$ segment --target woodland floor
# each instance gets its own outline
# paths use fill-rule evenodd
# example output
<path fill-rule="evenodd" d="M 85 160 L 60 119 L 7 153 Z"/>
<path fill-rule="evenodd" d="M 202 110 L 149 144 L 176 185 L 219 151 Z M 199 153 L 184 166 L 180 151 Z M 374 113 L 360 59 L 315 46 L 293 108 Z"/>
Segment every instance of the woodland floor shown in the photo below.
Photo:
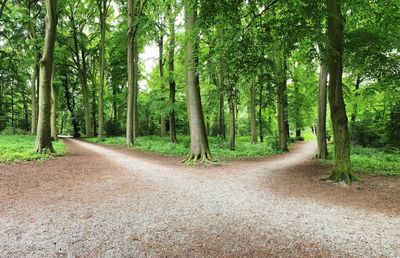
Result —
<path fill-rule="evenodd" d="M 100 256 L 151 257 L 206 257 L 313 256 L 345 257 L 350 256 L 376 256 L 400 257 L 400 177 L 363 176 L 364 182 L 348 187 L 320 180 L 327 175 L 330 168 L 311 160 L 315 150 L 315 142 L 306 142 L 295 144 L 289 153 L 266 158 L 234 160 L 218 166 L 206 167 L 189 167 L 179 164 L 180 158 L 173 158 L 116 147 L 107 147 L 71 139 L 66 141 L 69 149 L 69 155 L 49 160 L 15 164 L 0 164 L 0 257 L 41 256 L 59 257 L 74 256 L 96 257 Z"/>

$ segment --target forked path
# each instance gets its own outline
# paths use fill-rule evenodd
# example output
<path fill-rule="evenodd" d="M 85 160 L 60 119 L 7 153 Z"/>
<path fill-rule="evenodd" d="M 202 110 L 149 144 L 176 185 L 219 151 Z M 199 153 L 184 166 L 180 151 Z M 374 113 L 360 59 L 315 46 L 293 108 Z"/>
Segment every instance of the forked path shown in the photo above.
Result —
<path fill-rule="evenodd" d="M 400 225 L 398 180 L 381 181 L 386 185 L 363 186 L 348 188 L 320 181 L 321 174 L 326 173 L 327 168 L 310 161 L 315 151 L 315 142 L 297 143 L 290 153 L 263 159 L 242 160 L 215 167 L 201 168 L 176 165 L 178 160 L 112 147 L 106 147 L 75 140 L 67 140 L 70 150 L 69 156 L 44 162 L 27 163 L 12 165 L 0 165 L 0 257 L 38 256 L 133 257 L 205 257 L 315 256 L 379 256 L 400 257 Z"/>

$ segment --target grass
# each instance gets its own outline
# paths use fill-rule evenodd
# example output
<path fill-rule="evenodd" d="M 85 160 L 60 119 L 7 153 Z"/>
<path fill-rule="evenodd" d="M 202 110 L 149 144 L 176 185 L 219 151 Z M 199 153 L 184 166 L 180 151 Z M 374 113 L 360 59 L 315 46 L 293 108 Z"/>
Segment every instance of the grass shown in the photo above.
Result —
<path fill-rule="evenodd" d="M 46 160 L 55 155 L 48 153 L 42 154 L 37 154 L 34 152 L 35 142 L 35 136 L 31 135 L 0 135 L 0 163 L 7 163 L 23 161 L 42 160 Z M 60 140 L 56 142 L 53 142 L 53 146 L 56 152 L 56 155 L 65 155 L 67 151 L 64 142 Z"/>
<path fill-rule="evenodd" d="M 351 157 L 352 167 L 355 172 L 359 173 L 363 173 L 379 175 L 392 176 L 400 176 L 400 150 L 388 152 L 379 149 L 373 148 L 367 148 L 353 145 L 351 148 Z M 329 145 L 328 149 L 329 153 L 329 163 L 333 163 L 333 145 Z"/>
<path fill-rule="evenodd" d="M 272 147 L 272 144 L 268 141 L 263 143 L 251 144 L 249 137 L 238 137 L 236 141 L 236 150 L 234 151 L 229 150 L 229 142 L 225 140 L 215 137 L 209 137 L 210 150 L 214 158 L 252 157 L 258 157 L 267 156 L 280 153 L 280 151 Z M 179 136 L 177 145 L 170 143 L 168 137 L 152 136 L 144 136 L 136 139 L 135 144 L 132 148 L 156 153 L 173 156 L 183 156 L 187 155 L 190 147 L 190 136 Z M 125 137 L 108 137 L 101 143 L 109 145 L 115 145 L 126 146 L 125 141 Z M 85 141 L 98 143 L 98 138 L 84 138 Z"/>

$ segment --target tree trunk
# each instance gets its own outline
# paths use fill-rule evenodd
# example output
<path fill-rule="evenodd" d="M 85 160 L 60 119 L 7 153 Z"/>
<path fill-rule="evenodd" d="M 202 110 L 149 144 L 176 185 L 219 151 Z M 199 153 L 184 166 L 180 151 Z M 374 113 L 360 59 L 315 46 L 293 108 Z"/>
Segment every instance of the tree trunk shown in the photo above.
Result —
<path fill-rule="evenodd" d="M 355 177 L 351 170 L 349 137 L 348 128 L 348 124 L 342 88 L 343 62 L 343 56 L 344 26 L 345 20 L 341 12 L 341 0 L 327 0 L 328 12 L 328 31 L 330 48 L 329 51 L 329 99 L 334 140 L 335 156 L 335 166 L 334 170 L 330 176 L 330 178 L 337 181 L 343 180 L 350 185 Z"/>
<path fill-rule="evenodd" d="M 257 131 L 256 112 L 256 93 L 255 84 L 252 80 L 250 87 L 250 116 L 251 134 L 251 139 L 252 144 L 256 144 L 257 142 Z"/>
<path fill-rule="evenodd" d="M 50 115 L 51 113 L 51 82 L 53 63 L 56 34 L 57 24 L 57 0 L 46 0 L 46 8 L 47 12 L 46 21 L 46 31 L 42 57 L 40 61 L 40 75 L 39 98 L 39 109 L 38 124 L 36 142 L 36 152 L 40 153 L 46 150 L 54 152 L 51 140 Z"/>
<path fill-rule="evenodd" d="M 90 102 L 89 100 L 90 96 L 88 82 L 87 72 L 86 55 L 85 51 L 82 47 L 81 51 L 82 61 L 81 78 L 82 92 L 83 98 L 84 112 L 85 128 L 86 136 L 89 137 L 94 137 L 93 126 L 90 113 L 91 113 L 90 106 Z"/>
<path fill-rule="evenodd" d="M 79 130 L 80 132 L 79 123 L 76 116 L 76 115 L 74 111 L 74 105 L 72 104 L 71 95 L 69 91 L 69 86 L 68 77 L 69 76 L 65 75 L 63 80 L 63 84 L 65 92 L 65 96 L 67 107 L 70 112 L 72 120 L 72 123 L 74 131 L 73 137 L 79 137 L 80 135 Z"/>
<path fill-rule="evenodd" d="M 52 71 L 51 88 L 51 137 L 53 141 L 56 141 L 58 137 L 57 129 L 57 125 L 56 106 L 56 94 L 54 82 L 54 66 Z"/>
<path fill-rule="evenodd" d="M 360 96 L 359 89 L 360 85 L 362 81 L 360 77 L 361 76 L 357 76 L 355 87 L 355 101 L 353 103 L 353 110 L 351 117 L 351 121 L 354 122 L 356 121 L 358 105 L 357 105 L 359 94 Z"/>
<path fill-rule="evenodd" d="M 163 35 L 161 35 L 159 41 L 159 66 L 160 80 L 161 102 L 163 103 L 165 99 L 164 94 L 165 89 L 164 78 L 164 59 L 163 55 L 164 49 L 164 39 Z M 160 119 L 160 133 L 161 137 L 165 137 L 167 133 L 166 129 L 166 120 L 163 114 L 161 114 Z"/>
<path fill-rule="evenodd" d="M 134 108 L 134 79 L 135 81 L 134 74 L 134 44 L 135 38 L 133 25 L 134 13 L 134 1 L 130 0 L 128 2 L 128 49 L 127 56 L 128 78 L 128 91 L 127 110 L 127 114 L 126 137 L 126 145 L 133 145 L 135 136 L 133 128 Z"/>
<path fill-rule="evenodd" d="M 170 32 L 169 51 L 169 64 L 168 68 L 169 74 L 169 102 L 170 108 L 169 115 L 170 137 L 170 143 L 177 143 L 176 130 L 175 107 L 174 109 L 175 103 L 176 85 L 174 77 L 175 63 L 174 64 L 175 54 L 175 19 L 170 12 L 169 17 L 169 28 Z M 171 6 L 169 6 L 169 10 L 171 11 Z"/>
<path fill-rule="evenodd" d="M 278 91 L 278 117 L 279 139 L 279 146 L 280 150 L 284 151 L 288 151 L 288 144 L 287 146 L 289 130 L 288 126 L 287 109 L 286 111 L 287 105 L 287 80 L 286 76 L 287 70 L 286 59 L 283 54 L 282 57 L 282 61 L 281 80 L 279 84 Z"/>
<path fill-rule="evenodd" d="M 113 83 L 112 90 L 112 105 L 113 115 L 113 119 L 114 123 L 117 123 L 118 121 L 118 111 L 117 94 L 117 88 Z"/>
<path fill-rule="evenodd" d="M 229 103 L 230 122 L 230 150 L 234 151 L 235 149 L 236 123 L 236 102 L 234 96 Z"/>
<path fill-rule="evenodd" d="M 261 81 L 260 85 L 259 100 L 259 128 L 260 138 L 260 142 L 264 142 L 263 121 L 262 115 L 263 99 L 262 92 L 263 94 L 263 84 Z"/>
<path fill-rule="evenodd" d="M 323 159 L 327 159 L 328 152 L 327 149 L 326 126 L 326 116 L 327 110 L 326 112 L 327 98 L 327 84 L 328 68 L 325 63 L 321 63 L 320 67 L 319 82 L 319 87 L 318 110 L 318 114 L 317 131 L 318 153 L 318 158 Z"/>
<path fill-rule="evenodd" d="M 132 0 L 128 0 L 128 52 L 127 56 L 128 68 L 128 106 L 127 115 L 126 138 L 126 145 L 133 145 L 136 137 L 138 133 L 138 110 L 137 106 L 138 92 L 138 51 L 137 47 L 136 36 L 138 29 L 138 24 L 135 24 L 135 20 L 140 13 L 137 8 L 138 2 Z"/>
<path fill-rule="evenodd" d="M 211 154 L 209 148 L 206 132 L 203 112 L 200 93 L 200 84 L 198 72 L 198 62 L 199 46 L 197 30 L 194 27 L 196 23 L 197 15 L 197 4 L 190 0 L 184 0 L 185 8 L 185 32 L 186 36 L 185 53 L 185 66 L 186 70 L 185 75 L 187 102 L 188 115 L 191 140 L 191 146 L 189 154 L 185 161 L 199 161 L 197 160 L 205 161 L 211 159 Z"/>
<path fill-rule="evenodd" d="M 31 115 L 32 113 L 31 122 L 31 132 L 32 134 L 36 134 L 37 130 L 38 114 L 37 103 L 37 98 L 36 94 L 38 87 L 37 83 L 37 79 L 39 75 L 39 67 L 40 55 L 38 52 L 35 57 L 35 62 L 33 66 L 33 70 L 31 78 Z"/>
<path fill-rule="evenodd" d="M 226 139 L 226 134 L 225 119 L 225 115 L 224 98 L 224 93 L 221 89 L 219 95 L 219 127 L 218 125 L 219 132 L 219 136 L 223 138 L 224 139 Z"/>
<path fill-rule="evenodd" d="M 99 89 L 99 99 L 98 108 L 99 112 L 98 119 L 99 126 L 98 137 L 101 142 L 104 138 L 104 98 L 105 76 L 105 34 L 106 24 L 107 0 L 101 0 L 100 9 L 100 40 L 99 53 L 100 57 L 99 66 L 99 77 L 100 75 L 99 82 L 100 82 Z"/>
<path fill-rule="evenodd" d="M 134 79 L 134 105 L 134 109 L 133 116 L 134 114 L 133 123 L 133 130 L 135 138 L 138 137 L 139 133 L 139 119 L 138 100 L 138 96 L 139 92 L 138 85 L 138 78 L 139 58 L 139 54 L 138 45 L 136 41 L 135 40 L 134 53 Z"/>
<path fill-rule="evenodd" d="M 91 108 L 92 115 L 91 113 L 93 123 L 92 126 L 93 136 L 96 136 L 97 132 L 97 124 L 96 115 L 97 111 L 96 102 L 97 98 L 96 94 L 96 90 L 94 88 L 91 92 L 92 96 L 92 110 Z"/>
<path fill-rule="evenodd" d="M 10 83 L 11 89 L 11 126 L 13 129 L 14 125 L 14 119 L 15 121 L 14 116 L 14 84 L 12 79 Z"/>

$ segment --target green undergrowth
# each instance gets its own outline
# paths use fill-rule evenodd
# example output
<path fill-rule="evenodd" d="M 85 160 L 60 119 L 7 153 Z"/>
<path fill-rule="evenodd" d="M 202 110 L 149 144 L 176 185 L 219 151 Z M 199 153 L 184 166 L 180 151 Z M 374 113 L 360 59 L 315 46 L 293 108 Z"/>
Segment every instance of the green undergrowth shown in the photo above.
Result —
<path fill-rule="evenodd" d="M 234 151 L 229 150 L 229 141 L 227 141 L 217 137 L 209 137 L 210 150 L 213 158 L 224 158 L 247 157 L 258 157 L 267 156 L 280 153 L 280 151 L 274 148 L 270 140 L 263 143 L 251 144 L 249 137 L 238 137 L 236 141 L 236 150 Z M 133 147 L 131 148 L 172 156 L 184 156 L 188 154 L 190 146 L 190 136 L 178 136 L 178 144 L 171 144 L 168 137 L 152 136 L 144 136 L 136 139 Z M 125 137 L 109 137 L 104 139 L 103 143 L 101 144 L 126 146 Z M 84 138 L 85 141 L 97 143 L 99 142 L 97 138 Z"/>
<path fill-rule="evenodd" d="M 53 142 L 53 146 L 56 152 L 56 154 L 45 153 L 41 154 L 36 154 L 34 150 L 36 138 L 32 135 L 0 135 L 0 163 L 9 163 L 23 161 L 42 160 L 46 160 L 56 155 L 58 156 L 65 155 L 67 152 L 66 146 L 62 140 L 56 141 L 58 142 Z"/>
<path fill-rule="evenodd" d="M 379 175 L 392 176 L 400 176 L 400 150 L 396 150 L 386 151 L 374 148 L 367 148 L 355 145 L 351 146 L 351 157 L 352 167 L 353 171 L 359 173 Z M 333 151 L 334 153 L 333 144 L 328 146 L 329 155 L 328 159 L 328 163 L 333 164 Z"/>

